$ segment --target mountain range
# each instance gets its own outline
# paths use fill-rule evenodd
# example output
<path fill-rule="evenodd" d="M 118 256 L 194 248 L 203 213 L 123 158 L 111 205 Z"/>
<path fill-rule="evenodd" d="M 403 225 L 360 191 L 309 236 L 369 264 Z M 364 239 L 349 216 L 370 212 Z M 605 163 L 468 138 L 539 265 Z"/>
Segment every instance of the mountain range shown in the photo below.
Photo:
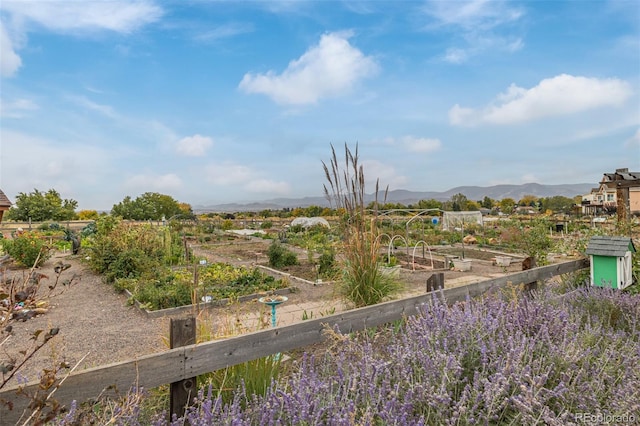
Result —
<path fill-rule="evenodd" d="M 512 185 L 504 184 L 485 187 L 475 186 L 459 186 L 443 192 L 428 191 L 422 192 L 403 190 L 395 190 L 387 192 L 386 203 L 399 203 L 405 205 L 414 204 L 421 200 L 434 199 L 440 201 L 450 200 L 453 195 L 460 194 L 466 195 L 467 199 L 479 201 L 486 197 L 496 200 L 511 198 L 517 201 L 527 195 L 532 195 L 539 198 L 558 196 L 572 197 L 589 193 L 594 186 L 590 183 L 546 185 L 535 183 L 528 183 L 519 185 Z M 194 206 L 194 211 L 199 213 L 208 212 L 234 212 L 272 210 L 280 210 L 284 208 L 290 208 L 314 206 L 330 207 L 327 199 L 321 195 L 314 197 L 292 198 L 278 198 L 269 200 L 247 203 L 234 203 Z M 366 195 L 365 200 L 370 202 L 375 200 L 375 193 Z M 383 193 L 377 198 L 382 201 Z"/>

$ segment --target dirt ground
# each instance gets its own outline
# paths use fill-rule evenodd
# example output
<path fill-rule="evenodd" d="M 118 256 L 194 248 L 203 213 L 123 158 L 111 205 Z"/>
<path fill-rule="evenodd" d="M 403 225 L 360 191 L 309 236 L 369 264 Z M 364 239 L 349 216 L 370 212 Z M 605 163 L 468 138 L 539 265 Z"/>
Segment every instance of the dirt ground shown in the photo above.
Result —
<path fill-rule="evenodd" d="M 25 321 L 12 321 L 12 331 L 2 346 L 2 360 L 22 359 L 21 350 L 28 350 L 32 344 L 31 336 L 38 330 L 47 331 L 54 327 L 59 328 L 59 334 L 38 352 L 21 368 L 10 383 L 14 385 L 21 376 L 30 381 L 38 380 L 44 368 L 51 368 L 65 361 L 79 370 L 131 359 L 149 353 L 165 350 L 167 346 L 163 341 L 163 336 L 168 336 L 168 322 L 161 319 L 150 319 L 135 307 L 128 305 L 126 296 L 115 292 L 112 286 L 103 283 L 101 277 L 96 275 L 80 262 L 77 256 L 58 254 L 47 261 L 38 271 L 50 277 L 41 281 L 41 293 L 55 282 L 54 264 L 60 260 L 72 266 L 61 273 L 59 282 L 74 278 L 70 286 L 57 285 L 49 302 L 47 312 Z M 27 274 L 25 270 L 9 269 L 6 274 Z"/>
<path fill-rule="evenodd" d="M 16 321 L 10 334 L 4 333 L 0 356 L 2 360 L 21 359 L 19 351 L 28 349 L 31 343 L 30 338 L 36 330 L 48 330 L 54 327 L 60 328 L 59 335 L 30 359 L 7 385 L 17 384 L 18 378 L 23 377 L 30 381 L 39 379 L 42 370 L 64 362 L 72 366 L 77 365 L 77 370 L 128 360 L 147 354 L 163 351 L 168 348 L 169 318 L 149 318 L 137 308 L 127 303 L 127 296 L 118 293 L 84 265 L 79 256 L 59 253 L 44 264 L 38 271 L 50 277 L 42 281 L 44 290 L 55 281 L 54 264 L 60 261 L 72 265 L 60 275 L 60 281 L 74 278 L 71 286 L 57 286 L 46 313 L 24 321 Z M 222 261 L 240 265 L 267 265 L 266 252 L 270 241 L 247 239 L 239 241 L 204 245 L 192 244 L 194 255 L 212 262 Z M 297 303 L 325 300 L 329 303 L 337 298 L 335 286 L 325 282 L 320 285 L 314 285 L 312 280 L 301 281 L 290 277 L 291 285 L 299 288 L 297 292 L 289 295 L 290 302 Z M 445 271 L 445 285 L 450 286 L 465 277 L 474 276 L 476 281 L 493 277 L 506 272 L 514 272 L 522 269 L 519 261 L 506 269 L 493 266 L 491 262 L 479 261 L 473 263 L 472 272 Z M 405 283 L 406 294 L 424 291 L 427 278 L 434 272 L 419 266 L 414 271 L 411 265 L 405 265 L 400 274 L 400 280 Z M 24 270 L 9 268 L 6 279 L 13 274 L 25 274 Z M 301 270 L 293 270 L 289 273 L 315 277 L 314 271 L 309 275 Z M 299 250 L 298 255 L 303 265 L 306 260 L 306 252 Z"/>

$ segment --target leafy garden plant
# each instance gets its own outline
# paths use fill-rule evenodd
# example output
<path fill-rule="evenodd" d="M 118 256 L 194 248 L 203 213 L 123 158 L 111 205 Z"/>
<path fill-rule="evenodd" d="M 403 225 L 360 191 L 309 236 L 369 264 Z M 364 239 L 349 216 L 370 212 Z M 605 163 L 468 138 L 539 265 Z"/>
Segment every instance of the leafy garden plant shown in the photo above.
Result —
<path fill-rule="evenodd" d="M 196 279 L 192 268 L 184 268 L 172 271 L 168 268 L 163 268 L 164 272 L 155 277 L 124 278 L 116 279 L 116 289 L 129 291 L 132 295 L 132 300 L 136 300 L 146 308 L 152 310 L 156 310 L 189 305 L 193 303 L 195 298 L 198 303 L 204 296 L 209 297 L 213 300 L 226 299 L 284 288 L 288 286 L 286 282 L 263 273 L 256 268 L 238 267 L 225 263 L 212 263 L 203 267 L 199 266 Z"/>
<path fill-rule="evenodd" d="M 38 232 L 22 232 L 15 235 L 13 239 L 0 239 L 0 243 L 5 251 L 19 264 L 25 267 L 41 266 L 45 262 L 51 257 L 51 252 L 45 241 L 40 236 L 42 235 Z"/>
<path fill-rule="evenodd" d="M 292 251 L 287 248 L 282 244 L 275 239 L 269 246 L 267 253 L 269 260 L 269 266 L 276 268 L 290 266 L 298 264 L 297 255 Z"/>

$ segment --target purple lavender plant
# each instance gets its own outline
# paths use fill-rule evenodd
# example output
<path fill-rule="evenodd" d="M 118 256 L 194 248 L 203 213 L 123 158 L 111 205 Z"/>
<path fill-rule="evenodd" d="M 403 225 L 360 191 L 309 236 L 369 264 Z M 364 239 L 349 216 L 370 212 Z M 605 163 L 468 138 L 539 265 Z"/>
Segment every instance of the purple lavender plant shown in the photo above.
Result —
<path fill-rule="evenodd" d="M 298 361 L 293 375 L 272 384 L 265 396 L 250 395 L 240 386 L 232 402 L 224 404 L 215 389 L 201 390 L 194 407 L 189 409 L 185 418 L 157 424 L 182 425 L 185 419 L 192 425 L 400 425 L 542 424 L 557 425 L 579 424 L 577 413 L 640 416 L 640 370 L 634 367 L 640 364 L 640 296 L 596 288 L 585 288 L 559 299 L 551 293 L 544 293 L 535 298 L 505 299 L 497 295 L 448 306 L 435 297 L 421 308 L 419 314 L 408 319 L 401 332 L 386 331 L 383 336 L 370 338 L 366 333 L 345 338 L 337 351 L 329 351 L 321 360 L 305 355 Z"/>

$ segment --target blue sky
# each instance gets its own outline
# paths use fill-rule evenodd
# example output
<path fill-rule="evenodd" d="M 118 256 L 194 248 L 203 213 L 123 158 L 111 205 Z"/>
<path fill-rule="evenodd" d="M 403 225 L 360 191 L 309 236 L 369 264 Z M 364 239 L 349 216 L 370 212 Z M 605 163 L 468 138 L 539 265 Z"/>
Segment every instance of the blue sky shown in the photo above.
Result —
<path fill-rule="evenodd" d="M 341 158 L 345 143 L 359 150 L 370 192 L 377 178 L 383 188 L 440 192 L 460 185 L 597 183 L 604 173 L 623 167 L 640 170 L 640 3 L 634 0 L 594 1 L 257 1 L 74 1 L 2 0 L 0 7 L 0 187 L 11 199 L 20 192 L 53 189 L 79 202 L 79 209 L 108 209 L 126 196 L 158 191 L 195 206 L 200 205 L 322 195 L 325 179 L 321 161 L 329 162 L 332 143 Z"/>

